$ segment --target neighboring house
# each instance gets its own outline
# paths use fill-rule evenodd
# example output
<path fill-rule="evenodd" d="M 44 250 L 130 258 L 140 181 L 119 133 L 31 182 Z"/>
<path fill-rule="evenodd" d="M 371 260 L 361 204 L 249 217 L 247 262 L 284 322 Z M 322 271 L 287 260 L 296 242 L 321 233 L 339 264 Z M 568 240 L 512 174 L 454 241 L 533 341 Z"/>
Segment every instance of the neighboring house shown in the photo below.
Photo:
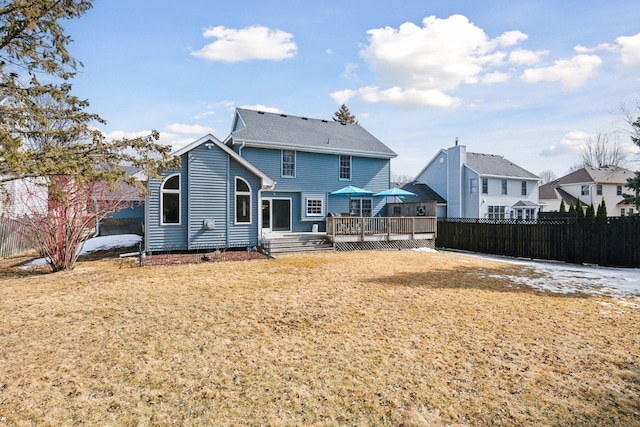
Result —
<path fill-rule="evenodd" d="M 635 213 L 634 205 L 623 203 L 622 193 L 630 193 L 630 189 L 626 186 L 628 179 L 636 176 L 633 171 L 619 167 L 608 166 L 600 168 L 584 167 L 540 187 L 540 202 L 545 212 L 559 211 L 561 200 L 564 200 L 567 211 L 571 204 L 576 205 L 579 198 L 584 208 L 592 204 L 596 209 L 604 199 L 607 209 L 607 216 L 623 216 Z"/>
<path fill-rule="evenodd" d="M 151 180 L 148 185 L 150 191 L 145 208 L 146 250 L 191 250 L 203 248 L 253 246 L 260 243 L 263 234 L 274 232 L 299 232 L 324 231 L 327 213 L 348 213 L 358 216 L 381 216 L 385 201 L 383 197 L 363 196 L 334 196 L 329 193 L 349 185 L 359 187 L 375 193 L 388 189 L 390 178 L 390 159 L 397 155 L 371 134 L 358 125 L 243 109 L 236 109 L 231 133 L 223 143 L 212 135 L 207 135 L 174 153 L 182 158 L 181 168 L 163 172 L 163 180 Z"/>
<path fill-rule="evenodd" d="M 436 202 L 437 211 L 436 214 L 437 218 L 445 218 L 447 205 L 446 200 L 427 185 L 422 183 L 414 182 L 410 183 L 400 184 L 395 183 L 392 185 L 415 194 L 416 196 L 397 198 L 401 200 L 393 200 L 396 201 L 400 201 L 404 203 L 411 203 L 416 205 L 416 212 L 411 214 L 414 216 L 420 216 L 425 214 L 419 210 L 422 203 L 431 202 Z"/>
<path fill-rule="evenodd" d="M 4 184 L 0 184 L 0 216 L 12 218 L 39 213 L 45 213 L 47 208 L 47 188 L 43 185 L 39 185 L 38 181 L 43 182 L 36 178 L 24 178 L 5 182 Z"/>
<path fill-rule="evenodd" d="M 539 210 L 538 192 L 540 178 L 534 174 L 517 165 L 501 156 L 496 155 L 467 152 L 465 146 L 457 144 L 453 147 L 440 150 L 435 156 L 416 177 L 415 182 L 426 184 L 447 202 L 446 216 L 452 218 L 520 219 L 535 219 Z"/>

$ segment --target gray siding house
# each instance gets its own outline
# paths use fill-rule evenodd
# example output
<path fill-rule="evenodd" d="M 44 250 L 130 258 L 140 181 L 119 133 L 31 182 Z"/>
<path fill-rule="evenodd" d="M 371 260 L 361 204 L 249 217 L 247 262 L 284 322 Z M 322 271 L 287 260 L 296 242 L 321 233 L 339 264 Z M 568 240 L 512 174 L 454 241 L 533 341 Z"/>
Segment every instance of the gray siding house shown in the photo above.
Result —
<path fill-rule="evenodd" d="M 539 198 L 539 177 L 499 155 L 466 152 L 466 146 L 456 144 L 454 147 L 440 150 L 436 155 L 415 178 L 416 182 L 426 184 L 445 200 L 447 205 L 446 217 L 453 218 L 521 219 L 535 219 L 540 209 Z"/>
<path fill-rule="evenodd" d="M 210 248 L 253 246 L 261 243 L 262 236 L 273 233 L 324 231 L 328 213 L 350 213 L 356 216 L 381 216 L 384 209 L 384 197 L 362 196 L 354 197 L 329 195 L 334 191 L 349 185 L 366 189 L 373 194 L 388 189 L 390 178 L 390 161 L 396 154 L 359 125 L 237 108 L 233 121 L 231 133 L 223 142 L 208 134 L 174 154 L 181 156 L 182 162 L 180 169 L 162 172 L 163 180 L 151 180 L 145 214 L 146 250 L 192 250 Z"/>

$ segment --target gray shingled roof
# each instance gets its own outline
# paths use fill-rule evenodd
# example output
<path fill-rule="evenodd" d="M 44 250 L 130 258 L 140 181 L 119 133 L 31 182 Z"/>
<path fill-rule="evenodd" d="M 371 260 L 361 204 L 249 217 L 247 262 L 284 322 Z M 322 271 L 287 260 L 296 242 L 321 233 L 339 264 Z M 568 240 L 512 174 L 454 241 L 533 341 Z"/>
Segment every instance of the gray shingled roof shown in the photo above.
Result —
<path fill-rule="evenodd" d="M 467 152 L 467 166 L 468 166 L 482 175 L 486 175 L 510 177 L 525 178 L 538 179 L 538 176 L 526 170 L 501 156 L 497 155 Z"/>
<path fill-rule="evenodd" d="M 559 187 L 559 179 L 557 179 L 539 187 L 539 200 L 556 200 L 563 199 L 567 207 L 571 204 L 576 204 L 578 199 Z"/>
<path fill-rule="evenodd" d="M 446 203 L 446 200 L 436 193 L 432 188 L 425 184 L 421 183 L 414 182 L 412 183 L 408 183 L 402 184 L 396 183 L 392 183 L 392 186 L 398 187 L 402 189 L 416 194 L 416 197 L 407 197 L 403 199 L 407 202 L 413 202 L 438 201 L 436 202 L 442 204 Z"/>
<path fill-rule="evenodd" d="M 601 183 L 626 184 L 628 178 L 631 178 L 635 176 L 634 172 L 625 168 L 610 166 L 598 168 L 584 167 L 560 178 L 558 181 L 560 185 L 584 183 Z"/>
<path fill-rule="evenodd" d="M 359 125 L 353 124 L 344 124 L 339 122 L 258 111 L 237 108 L 236 122 L 241 119 L 242 123 L 234 124 L 234 130 L 229 137 L 235 142 L 244 142 L 250 145 L 269 147 L 289 147 L 293 149 L 323 152 L 366 155 L 375 157 L 390 158 L 397 157 L 396 153 Z"/>

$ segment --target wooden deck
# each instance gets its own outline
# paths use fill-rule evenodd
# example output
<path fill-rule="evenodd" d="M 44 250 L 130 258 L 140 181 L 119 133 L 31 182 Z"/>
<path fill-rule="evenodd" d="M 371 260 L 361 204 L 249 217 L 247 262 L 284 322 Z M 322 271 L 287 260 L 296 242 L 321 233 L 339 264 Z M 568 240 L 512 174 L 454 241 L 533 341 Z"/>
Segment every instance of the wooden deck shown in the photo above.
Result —
<path fill-rule="evenodd" d="M 327 235 L 334 243 L 345 242 L 385 242 L 403 240 L 435 240 L 437 233 L 437 217 L 419 217 L 327 217 Z"/>

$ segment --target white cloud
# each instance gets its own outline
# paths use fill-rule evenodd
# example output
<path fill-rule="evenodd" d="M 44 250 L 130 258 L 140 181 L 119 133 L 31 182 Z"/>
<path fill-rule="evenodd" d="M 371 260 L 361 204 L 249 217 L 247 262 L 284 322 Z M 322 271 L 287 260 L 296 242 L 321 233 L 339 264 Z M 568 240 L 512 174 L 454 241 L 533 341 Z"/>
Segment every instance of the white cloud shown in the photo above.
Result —
<path fill-rule="evenodd" d="M 621 58 L 623 65 L 631 67 L 640 65 L 640 33 L 633 36 L 628 36 L 618 37 L 616 41 L 620 47 L 621 51 Z"/>
<path fill-rule="evenodd" d="M 533 51 L 524 49 L 517 48 L 510 52 L 509 57 L 509 62 L 513 64 L 530 66 L 536 64 L 540 61 L 542 56 L 546 55 L 549 52 L 546 50 Z"/>
<path fill-rule="evenodd" d="M 276 29 L 271 29 L 264 26 L 253 26 L 241 29 L 232 29 L 220 26 L 207 29 L 203 33 L 204 38 L 216 38 L 217 40 L 201 49 L 192 53 L 192 55 L 211 61 L 219 61 L 229 63 L 252 60 L 267 60 L 278 61 L 296 56 L 297 48 L 292 34 Z"/>
<path fill-rule="evenodd" d="M 503 82 L 509 79 L 512 76 L 508 73 L 501 72 L 495 71 L 497 72 L 488 73 L 482 76 L 480 80 L 481 80 L 481 82 L 486 84 L 497 83 Z"/>
<path fill-rule="evenodd" d="M 345 104 L 351 99 L 355 96 L 356 96 L 358 92 L 354 90 L 346 89 L 345 90 L 337 91 L 330 94 L 331 97 L 337 104 L 342 105 L 340 104 Z"/>
<path fill-rule="evenodd" d="M 329 55 L 333 55 L 336 53 L 330 48 L 329 48 L 325 50 L 325 53 Z"/>
<path fill-rule="evenodd" d="M 212 110 L 208 110 L 201 113 L 196 114 L 194 117 L 194 119 L 198 120 L 206 118 L 212 116 L 216 115 L 216 112 Z"/>
<path fill-rule="evenodd" d="M 570 156 L 578 155 L 583 147 L 590 141 L 590 139 L 594 136 L 582 131 L 575 130 L 568 133 L 556 144 L 550 146 L 542 151 L 541 155 L 545 157 L 551 157 L 567 155 L 572 155 Z"/>
<path fill-rule="evenodd" d="M 344 71 L 341 73 L 340 77 L 346 79 L 357 81 L 359 81 L 359 78 L 355 71 L 357 69 L 358 65 L 353 63 L 348 63 L 345 67 Z"/>
<path fill-rule="evenodd" d="M 199 125 L 191 125 L 176 123 L 167 126 L 166 129 L 169 132 L 178 134 L 195 135 L 199 135 L 201 136 L 210 133 L 215 133 L 215 129 Z"/>
<path fill-rule="evenodd" d="M 543 81 L 551 82 L 558 81 L 567 88 L 572 89 L 582 86 L 588 80 L 595 75 L 599 66 L 601 65 L 602 61 L 599 56 L 593 55 L 579 54 L 570 59 L 554 61 L 554 65 L 547 67 L 534 68 L 526 69 L 520 78 L 527 83 L 537 83 Z"/>
<path fill-rule="evenodd" d="M 367 102 L 388 103 L 409 107 L 450 107 L 458 104 L 460 100 L 447 93 L 464 84 L 493 83 L 507 79 L 509 74 L 497 72 L 492 68 L 504 65 L 509 52 L 498 49 L 513 46 L 527 39 L 527 35 L 519 31 L 509 31 L 493 39 L 489 38 L 482 29 L 470 22 L 464 15 L 454 15 L 443 20 L 433 16 L 425 17 L 421 26 L 406 22 L 397 28 L 387 27 L 368 30 L 369 42 L 359 53 L 378 74 L 385 88 L 370 86 L 355 90 L 344 90 L 330 94 L 336 100 L 343 100 L 358 95 Z"/>
<path fill-rule="evenodd" d="M 239 107 L 239 108 L 252 110 L 257 111 L 271 112 L 272 113 L 282 114 L 284 112 L 280 109 L 275 107 L 268 107 L 264 105 L 260 104 L 255 104 L 253 105 L 244 105 Z"/>

